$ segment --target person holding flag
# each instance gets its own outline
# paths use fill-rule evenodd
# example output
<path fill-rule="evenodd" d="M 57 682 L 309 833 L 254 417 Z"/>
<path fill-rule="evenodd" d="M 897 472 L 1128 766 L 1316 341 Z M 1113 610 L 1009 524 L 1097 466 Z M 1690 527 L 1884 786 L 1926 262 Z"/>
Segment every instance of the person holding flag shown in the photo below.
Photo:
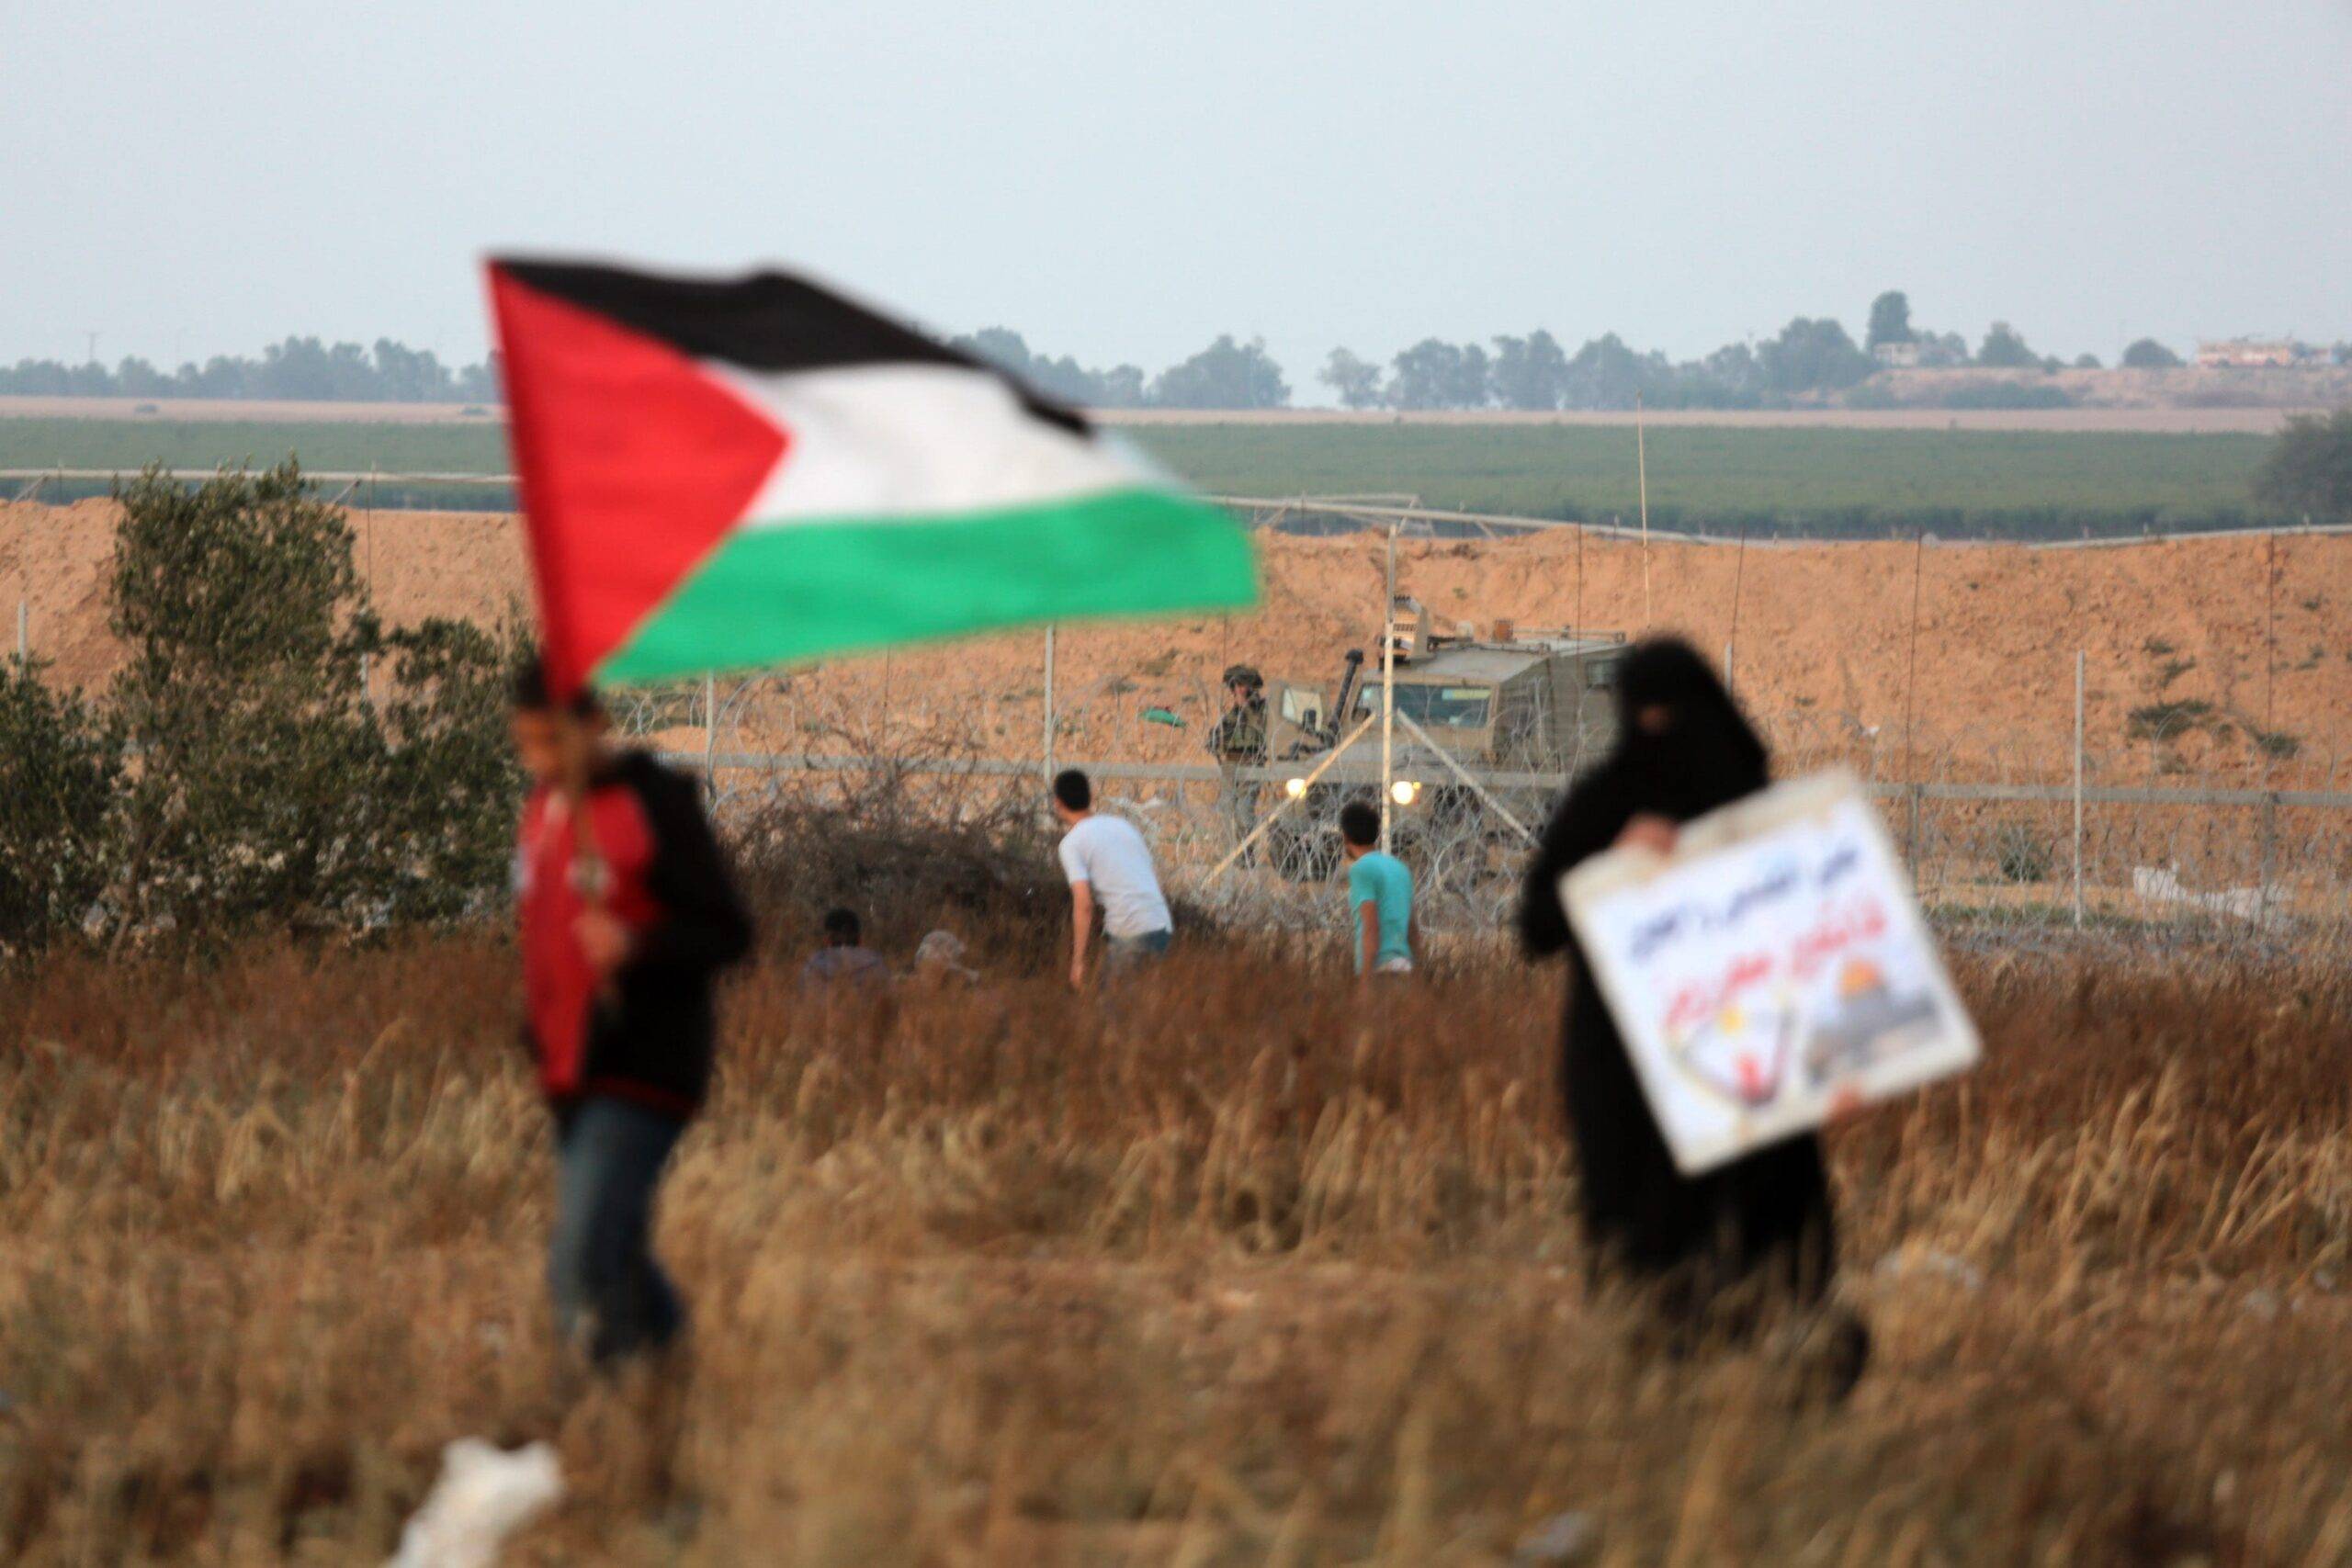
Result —
<path fill-rule="evenodd" d="M 564 259 L 492 258 L 487 278 L 544 649 L 544 671 L 517 705 L 516 733 L 536 784 L 524 825 L 526 964 L 545 1081 L 565 1121 L 557 1272 L 558 1303 L 593 1320 L 595 1349 L 611 1355 L 673 1337 L 683 1313 L 643 1242 L 655 1178 L 707 1081 L 710 975 L 744 952 L 749 931 L 691 786 L 644 757 L 605 750 L 592 687 L 695 677 L 1020 625 L 1106 616 L 1249 609 L 1257 601 L 1253 551 L 1233 518 L 1161 479 L 1069 410 L 985 363 L 795 276 L 768 271 L 733 278 L 681 277 Z"/>
<path fill-rule="evenodd" d="M 601 708 L 584 688 L 559 703 L 536 664 L 517 678 L 512 723 L 515 749 L 532 786 L 522 814 L 516 861 L 518 921 L 530 1041 L 557 1126 L 558 1203 L 548 1272 L 560 1332 L 601 1366 L 673 1343 L 684 1325 L 684 1307 L 649 1246 L 655 1190 L 669 1156 L 708 1088 L 714 1036 L 713 976 L 747 953 L 752 930 L 693 784 L 641 751 L 608 749 Z"/>

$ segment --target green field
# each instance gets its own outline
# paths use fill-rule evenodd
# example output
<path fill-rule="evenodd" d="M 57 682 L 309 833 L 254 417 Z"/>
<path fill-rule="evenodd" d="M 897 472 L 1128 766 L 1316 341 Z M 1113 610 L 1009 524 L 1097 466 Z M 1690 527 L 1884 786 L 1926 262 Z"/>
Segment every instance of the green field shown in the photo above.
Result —
<path fill-rule="evenodd" d="M 1716 532 L 1905 533 L 1921 526 L 1942 533 L 2041 535 L 2241 525 L 2260 520 L 2251 497 L 2252 478 L 2270 443 L 2262 436 L 1669 427 L 1647 434 L 1650 515 L 1654 526 Z M 1630 428 L 1577 426 L 1227 426 L 1154 427 L 1138 433 L 1166 465 L 1216 493 L 1256 495 L 1399 491 L 1434 506 L 1587 521 L 1634 516 L 1638 504 L 1634 434 Z"/>
<path fill-rule="evenodd" d="M 2045 537 L 2278 524 L 2252 501 L 2252 478 L 2270 443 L 2258 435 L 1666 427 L 1649 434 L 1650 521 L 1657 528 L 1850 536 L 1934 532 L 1946 536 Z M 1634 434 L 1623 427 L 1496 425 L 1276 425 L 1235 423 L 1143 427 L 1127 433 L 1174 471 L 1212 493 L 1260 495 L 1405 492 L 1432 506 L 1589 521 L 1634 516 L 1637 506 Z M 24 420 L 0 420 L 0 468 L 132 468 L 151 460 L 187 468 L 243 460 L 266 464 L 293 452 L 312 470 L 496 473 L 507 466 L 503 433 L 496 426 Z M 383 503 L 453 504 L 470 492 L 381 487 Z"/>
<path fill-rule="evenodd" d="M 42 468 L 135 469 L 152 461 L 174 468 L 208 468 L 222 463 L 272 464 L 292 454 L 311 469 L 419 472 L 500 473 L 508 468 L 503 426 L 489 421 L 479 424 L 26 419 L 0 419 L 0 468 Z"/>

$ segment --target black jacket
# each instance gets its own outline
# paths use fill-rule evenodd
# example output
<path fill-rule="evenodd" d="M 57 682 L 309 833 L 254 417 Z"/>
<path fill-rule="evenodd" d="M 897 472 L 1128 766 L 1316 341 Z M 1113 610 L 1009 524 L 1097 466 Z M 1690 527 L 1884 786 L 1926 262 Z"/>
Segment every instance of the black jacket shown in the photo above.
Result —
<path fill-rule="evenodd" d="M 593 1094 L 620 1095 L 684 1117 L 698 1107 L 707 1089 L 715 1033 L 714 977 L 747 953 L 752 931 L 693 781 L 662 766 L 648 753 L 633 750 L 615 756 L 592 784 L 587 809 L 604 870 L 603 908 L 632 930 L 632 953 L 605 986 L 595 984 L 571 929 L 586 903 L 579 891 L 572 823 L 549 789 L 535 791 L 523 818 L 519 911 L 531 1034 L 545 1089 L 559 1105 Z"/>

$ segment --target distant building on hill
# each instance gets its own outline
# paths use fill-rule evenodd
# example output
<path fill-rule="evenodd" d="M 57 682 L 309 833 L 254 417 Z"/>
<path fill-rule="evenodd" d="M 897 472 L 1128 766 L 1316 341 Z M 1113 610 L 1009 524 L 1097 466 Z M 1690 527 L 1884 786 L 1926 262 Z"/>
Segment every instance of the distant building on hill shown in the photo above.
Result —
<path fill-rule="evenodd" d="M 2289 368 L 2313 356 L 2308 349 L 2290 339 L 2237 339 L 2200 341 L 2196 363 L 2201 368 Z"/>
<path fill-rule="evenodd" d="M 1883 368 L 1916 368 L 1922 363 L 1922 345 L 1916 339 L 1883 342 L 1871 350 L 1878 365 Z"/>

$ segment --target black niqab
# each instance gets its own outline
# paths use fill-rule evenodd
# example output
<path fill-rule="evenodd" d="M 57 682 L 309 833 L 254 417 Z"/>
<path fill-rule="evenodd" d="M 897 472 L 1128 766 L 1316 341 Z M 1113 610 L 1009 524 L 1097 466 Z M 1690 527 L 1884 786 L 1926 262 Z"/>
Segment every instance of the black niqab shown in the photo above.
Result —
<path fill-rule="evenodd" d="M 1764 787 L 1770 779 L 1767 750 L 1702 657 L 1679 639 L 1652 639 L 1636 645 L 1620 663 L 1616 688 L 1618 735 L 1610 755 L 1590 773 L 1574 784 L 1555 813 L 1531 871 L 1521 907 L 1521 934 L 1530 955 L 1544 956 L 1568 947 L 1571 938 L 1555 893 L 1558 877 L 1570 867 L 1611 846 L 1635 815 L 1656 815 L 1679 824 Z"/>
<path fill-rule="evenodd" d="M 1617 743 L 1600 767 L 1573 785 L 1555 811 L 1529 872 L 1520 911 L 1522 939 L 1531 957 L 1567 951 L 1572 976 L 1561 1074 L 1568 1126 L 1580 1176 L 1580 1209 L 1596 1255 L 1658 1285 L 1661 1303 L 1681 1328 L 1726 1327 L 1716 1305 L 1731 1286 L 1756 1280 L 1807 1303 L 1820 1300 L 1833 1259 L 1832 1220 L 1817 1138 L 1792 1138 L 1691 1179 L 1677 1171 L 1556 892 L 1568 869 L 1611 846 L 1634 817 L 1652 814 L 1680 824 L 1764 787 L 1770 780 L 1767 750 L 1702 657 L 1680 640 L 1658 639 L 1636 645 L 1619 666 Z"/>
<path fill-rule="evenodd" d="M 1618 691 L 1620 735 L 1612 760 L 1635 783 L 1643 809 L 1681 823 L 1764 786 L 1770 778 L 1766 750 L 1719 680 L 1697 652 L 1680 640 L 1642 643 L 1621 663 Z M 1662 721 L 1662 728 L 1653 731 L 1651 719 Z"/>

